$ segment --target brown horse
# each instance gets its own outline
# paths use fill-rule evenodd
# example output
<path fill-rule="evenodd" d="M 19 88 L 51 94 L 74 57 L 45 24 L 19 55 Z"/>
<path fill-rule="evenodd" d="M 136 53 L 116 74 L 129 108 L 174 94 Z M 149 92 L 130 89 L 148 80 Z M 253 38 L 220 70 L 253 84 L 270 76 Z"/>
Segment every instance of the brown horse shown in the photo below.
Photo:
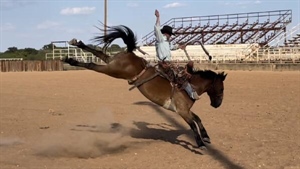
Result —
<path fill-rule="evenodd" d="M 197 145 L 201 148 L 205 148 L 204 142 L 210 143 L 210 139 L 199 117 L 190 110 L 195 101 L 191 99 L 185 91 L 175 88 L 172 93 L 172 87 L 169 81 L 165 78 L 158 75 L 155 67 L 148 64 L 146 60 L 134 54 L 133 51 L 137 48 L 136 43 L 136 38 L 131 29 L 122 25 L 121 26 L 109 27 L 107 35 L 94 37 L 97 42 L 104 43 L 106 47 L 114 40 L 121 37 L 127 46 L 127 50 L 125 52 L 121 52 L 113 56 L 109 56 L 101 51 L 93 49 L 87 46 L 81 41 L 73 39 L 68 43 L 90 52 L 104 61 L 107 65 L 100 65 L 93 63 L 84 63 L 67 57 L 63 61 L 73 66 L 83 67 L 116 78 L 128 80 L 129 84 L 135 85 L 142 94 L 151 101 L 167 109 L 178 113 L 190 126 L 194 134 Z M 219 107 L 222 104 L 224 87 L 223 82 L 227 76 L 223 72 L 218 74 L 212 71 L 193 71 L 192 67 L 188 67 L 188 71 L 191 75 L 189 82 L 198 94 L 200 95 L 206 92 L 210 96 L 211 105 L 215 108 Z"/>

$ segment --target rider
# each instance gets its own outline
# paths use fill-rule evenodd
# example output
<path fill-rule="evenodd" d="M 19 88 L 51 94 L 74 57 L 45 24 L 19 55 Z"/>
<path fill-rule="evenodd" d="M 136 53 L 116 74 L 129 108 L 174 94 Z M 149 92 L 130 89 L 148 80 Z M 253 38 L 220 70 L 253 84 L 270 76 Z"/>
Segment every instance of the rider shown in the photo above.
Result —
<path fill-rule="evenodd" d="M 175 34 L 172 31 L 172 27 L 165 25 L 161 30 L 160 21 L 160 15 L 158 10 L 155 10 L 156 22 L 155 26 L 154 27 L 154 31 L 156 38 L 156 42 L 155 44 L 157 56 L 159 60 L 167 61 L 171 61 L 171 50 L 176 50 L 180 48 L 181 49 L 185 49 L 186 45 L 177 45 L 179 44 L 174 45 L 170 43 L 170 36 Z M 198 94 L 194 90 L 191 86 L 190 83 L 187 83 L 184 88 L 190 97 L 195 100 L 198 100 L 199 98 Z"/>

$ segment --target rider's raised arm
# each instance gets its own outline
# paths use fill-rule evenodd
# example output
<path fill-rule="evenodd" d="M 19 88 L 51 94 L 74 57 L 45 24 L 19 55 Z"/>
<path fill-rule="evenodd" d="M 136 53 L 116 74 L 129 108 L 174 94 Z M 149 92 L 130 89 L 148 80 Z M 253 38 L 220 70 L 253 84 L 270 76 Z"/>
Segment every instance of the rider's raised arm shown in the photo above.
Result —
<path fill-rule="evenodd" d="M 160 26 L 160 15 L 158 10 L 155 10 L 156 22 L 156 24 L 154 24 Z"/>
<path fill-rule="evenodd" d="M 165 40 L 163 38 L 163 34 L 161 33 L 160 20 L 160 15 L 158 11 L 159 10 L 155 10 L 156 22 L 154 28 L 154 33 L 156 37 L 156 40 L 161 42 L 161 41 Z"/>

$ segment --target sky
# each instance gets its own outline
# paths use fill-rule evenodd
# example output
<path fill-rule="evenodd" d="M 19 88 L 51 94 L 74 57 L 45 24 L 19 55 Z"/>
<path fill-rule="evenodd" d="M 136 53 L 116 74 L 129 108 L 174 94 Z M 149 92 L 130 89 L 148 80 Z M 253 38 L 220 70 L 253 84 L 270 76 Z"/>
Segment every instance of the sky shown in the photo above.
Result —
<path fill-rule="evenodd" d="M 93 44 L 92 38 L 100 33 L 96 26 L 101 27 L 100 22 L 104 22 L 104 0 L 0 0 L 0 24 L 0 52 L 4 52 L 10 47 L 17 47 L 18 49 L 29 48 L 41 49 L 45 45 L 55 41 L 68 41 L 74 38 L 80 39 L 87 44 Z M 239 0 L 235 1 L 227 0 L 107 0 L 108 4 L 108 25 L 112 26 L 119 25 L 126 25 L 136 33 L 138 40 L 152 31 L 155 21 L 155 17 L 154 13 L 155 9 L 160 10 L 161 22 L 163 23 L 175 17 L 203 16 L 239 13 L 258 12 L 278 10 L 293 10 L 292 23 L 287 27 L 290 28 L 300 23 L 300 0 Z M 123 47 L 122 41 L 117 41 L 116 43 Z M 64 43 L 57 46 L 64 46 Z"/>

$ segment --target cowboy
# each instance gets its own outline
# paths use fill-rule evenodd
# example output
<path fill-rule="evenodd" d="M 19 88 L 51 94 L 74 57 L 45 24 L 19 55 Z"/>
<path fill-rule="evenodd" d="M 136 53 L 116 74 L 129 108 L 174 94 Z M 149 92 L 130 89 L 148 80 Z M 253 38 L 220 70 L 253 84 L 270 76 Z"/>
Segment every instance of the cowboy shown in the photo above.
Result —
<path fill-rule="evenodd" d="M 158 10 L 155 10 L 156 22 L 155 26 L 154 27 L 154 31 L 156 38 L 156 44 L 155 42 L 156 52 L 157 56 L 160 61 L 167 61 L 167 62 L 171 61 L 171 50 L 176 50 L 180 48 L 181 49 L 185 49 L 186 45 L 174 45 L 170 43 L 170 37 L 173 35 L 175 35 L 172 30 L 173 28 L 167 25 L 163 26 L 162 30 L 160 24 L 160 15 Z M 189 82 L 184 87 L 184 88 L 190 97 L 195 100 L 198 100 L 199 98 L 198 94 L 194 91 Z"/>

